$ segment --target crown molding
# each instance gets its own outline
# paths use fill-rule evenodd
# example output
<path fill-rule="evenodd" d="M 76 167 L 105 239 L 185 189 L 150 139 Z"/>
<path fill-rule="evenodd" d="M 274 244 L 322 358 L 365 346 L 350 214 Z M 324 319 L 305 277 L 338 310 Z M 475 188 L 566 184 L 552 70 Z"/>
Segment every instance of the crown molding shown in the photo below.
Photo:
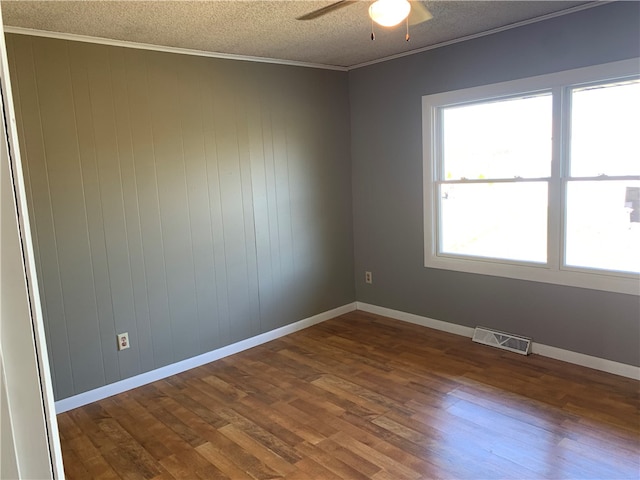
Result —
<path fill-rule="evenodd" d="M 41 30 L 10 26 L 4 26 L 4 32 L 7 33 L 41 37 L 96 44 L 153 51 L 195 56 L 241 61 L 282 65 L 339 71 L 348 71 L 347 67 L 311 63 L 263 57 L 257 57 L 206 51 L 176 47 L 165 46 L 112 39 L 67 33 Z"/>
<path fill-rule="evenodd" d="M 348 67 L 348 70 L 352 70 L 416 54 L 479 38 L 520 27 L 555 18 L 611 3 L 618 0 L 598 0 L 588 3 L 545 15 L 522 21 L 470 35 L 443 42 L 409 51 L 366 62 Z"/>
<path fill-rule="evenodd" d="M 563 10 L 470 35 L 378 59 L 346 67 L 342 66 L 295 61 L 264 57 L 248 56 L 157 45 L 67 33 L 41 30 L 10 26 L 4 26 L 5 33 L 35 36 L 97 44 L 154 51 L 222 59 L 302 67 L 346 72 L 352 70 L 436 49 L 520 27 L 563 16 L 614 2 L 620 0 L 594 0 L 594 1 Z"/>

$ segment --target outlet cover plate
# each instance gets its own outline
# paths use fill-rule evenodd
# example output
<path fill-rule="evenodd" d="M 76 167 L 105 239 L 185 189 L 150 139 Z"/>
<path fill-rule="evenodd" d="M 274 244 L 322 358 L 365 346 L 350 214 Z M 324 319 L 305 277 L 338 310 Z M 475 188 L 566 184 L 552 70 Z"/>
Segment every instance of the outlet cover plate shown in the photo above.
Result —
<path fill-rule="evenodd" d="M 130 344 L 128 335 L 128 331 L 123 333 L 117 335 L 118 352 L 119 351 L 130 348 Z"/>

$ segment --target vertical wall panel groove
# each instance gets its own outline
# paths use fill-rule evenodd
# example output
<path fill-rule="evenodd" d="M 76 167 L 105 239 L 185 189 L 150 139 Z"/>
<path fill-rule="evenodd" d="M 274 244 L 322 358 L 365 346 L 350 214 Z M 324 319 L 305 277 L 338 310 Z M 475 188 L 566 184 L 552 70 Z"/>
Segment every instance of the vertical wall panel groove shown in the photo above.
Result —
<path fill-rule="evenodd" d="M 199 140 L 202 135 L 201 117 L 195 113 L 199 113 L 198 89 L 189 88 L 190 83 L 198 84 L 198 74 L 196 69 L 183 68 L 178 78 L 178 97 L 179 110 L 178 121 L 180 126 L 181 152 L 183 162 L 186 197 L 188 213 L 187 217 L 189 236 L 189 245 L 192 261 L 190 265 L 190 273 L 193 279 L 195 302 L 195 315 L 190 328 L 195 329 L 197 344 L 197 351 L 202 351 L 206 337 L 203 326 L 207 322 L 203 318 L 206 293 L 199 288 L 199 275 L 203 273 L 197 268 L 196 255 L 206 261 L 206 252 L 201 252 L 198 248 L 203 239 L 200 229 L 201 225 L 199 220 L 203 213 L 205 203 L 201 197 L 203 188 L 193 170 L 199 170 L 203 157 Z M 187 158 L 192 160 L 187 162 Z M 204 228 L 208 228 L 205 223 Z M 203 282 L 207 281 L 203 278 Z"/>
<path fill-rule="evenodd" d="M 130 341 L 138 350 L 139 371 L 146 371 L 153 368 L 154 364 L 153 345 L 153 334 L 151 328 L 149 298 L 144 257 L 144 248 L 142 236 L 142 223 L 140 213 L 140 197 L 138 189 L 138 178 L 136 168 L 136 154 L 133 141 L 131 84 L 135 78 L 131 71 L 133 64 L 129 50 L 120 50 L 119 54 L 121 65 L 121 71 L 118 79 L 120 95 L 116 99 L 117 118 L 122 120 L 116 122 L 117 137 L 123 137 L 119 145 L 126 144 L 126 152 L 121 159 L 121 178 L 123 189 L 123 202 L 125 210 L 125 224 L 129 257 L 130 279 L 133 289 L 135 320 L 135 330 Z"/>
<path fill-rule="evenodd" d="M 69 79 L 74 125 L 76 137 L 75 149 L 78 155 L 78 166 L 81 179 L 81 194 L 83 202 L 83 209 L 86 232 L 87 246 L 91 260 L 88 264 L 90 268 L 91 285 L 93 289 L 93 293 L 96 298 L 95 307 L 95 319 L 103 341 L 99 345 L 101 359 L 102 371 L 106 382 L 112 382 L 119 378 L 119 372 L 110 375 L 105 365 L 106 361 L 105 353 L 109 355 L 109 348 L 105 349 L 103 345 L 106 335 L 103 335 L 101 326 L 105 325 L 109 326 L 107 322 L 100 322 L 99 305 L 96 284 L 96 278 L 94 260 L 97 256 L 92 245 L 89 222 L 89 216 L 87 212 L 87 202 L 85 174 L 84 170 L 82 166 L 84 156 L 81 151 L 80 144 L 80 138 L 81 134 L 78 123 L 78 110 L 75 97 L 76 95 L 73 82 L 71 59 L 69 51 L 71 45 L 66 45 L 65 54 L 67 62 L 66 66 Z M 105 302 L 106 307 L 110 307 L 110 302 Z M 110 290 L 108 295 L 111 297 Z M 93 142 L 95 146 L 95 137 Z M 113 359 L 116 356 L 111 355 Z"/>
<path fill-rule="evenodd" d="M 216 248 L 214 242 L 212 208 L 212 198 L 210 186 L 209 157 L 210 153 L 207 147 L 207 114 L 209 110 L 209 95 L 207 90 L 206 73 L 205 66 L 200 62 L 198 66 L 197 90 L 198 94 L 195 100 L 198 104 L 192 108 L 198 112 L 199 137 L 197 139 L 197 148 L 194 140 L 194 148 L 201 152 L 200 169 L 193 172 L 191 176 L 194 181 L 198 179 L 201 183 L 199 221 L 201 227 L 197 252 L 198 260 L 197 264 L 198 286 L 203 303 L 201 322 L 201 328 L 203 332 L 202 347 L 204 351 L 210 351 L 219 346 L 219 319 L 220 315 L 219 302 L 219 289 L 216 282 Z"/>
<path fill-rule="evenodd" d="M 55 233 L 65 311 L 69 347 L 72 363 L 74 390 L 85 390 L 97 387 L 105 382 L 99 347 L 85 339 L 99 336 L 96 319 L 91 317 L 95 307 L 96 297 L 92 294 L 91 279 L 91 261 L 87 235 L 85 208 L 82 198 L 82 181 L 79 169 L 80 158 L 77 149 L 77 133 L 74 129 L 71 89 L 65 46 L 48 44 L 40 49 L 34 49 L 38 77 L 42 79 L 41 71 L 46 71 L 46 81 L 39 81 L 37 86 L 47 162 L 47 168 L 55 228 Z"/>
<path fill-rule="evenodd" d="M 22 150 L 21 155 L 24 169 L 23 173 L 25 181 L 27 201 L 29 205 L 33 205 L 34 201 L 33 190 L 27 186 L 32 185 L 31 176 L 31 171 L 29 167 L 29 162 L 25 160 L 30 155 L 28 151 Z M 15 111 L 19 112 L 16 119 L 17 129 L 21 138 L 25 137 L 25 130 L 23 121 L 22 104 L 20 94 L 20 85 L 17 83 L 11 86 L 16 93 L 14 100 Z M 31 221 L 32 240 L 34 249 L 36 267 L 37 271 L 42 271 L 43 266 L 39 246 L 39 242 L 40 236 L 38 230 L 38 226 L 35 222 Z M 15 71 L 18 76 L 17 66 L 15 60 L 15 46 L 12 44 L 7 44 L 7 50 L 12 52 L 8 56 L 10 71 Z M 43 305 L 47 305 L 47 286 L 38 275 L 39 289 L 39 294 Z M 55 386 L 56 381 L 55 364 L 53 353 L 49 348 L 48 352 L 52 381 Z M 51 338 L 51 327 L 49 323 L 45 323 L 45 334 L 47 338 Z"/>
<path fill-rule="evenodd" d="M 207 178 L 209 205 L 209 216 L 211 223 L 212 243 L 211 247 L 214 255 L 214 269 L 215 291 L 217 302 L 217 310 L 218 316 L 215 324 L 218 337 L 218 345 L 222 345 L 228 342 L 228 318 L 229 314 L 226 275 L 226 271 L 224 263 L 224 249 L 220 201 L 218 165 L 216 147 L 216 134 L 214 126 L 214 104 L 213 100 L 215 72 L 207 65 L 204 76 L 210 79 L 203 86 L 203 93 L 205 97 L 203 104 L 204 143 L 206 163 L 205 170 Z"/>
<path fill-rule="evenodd" d="M 34 111 L 25 117 L 36 124 L 27 129 L 32 134 L 38 133 L 38 141 L 27 142 L 27 148 L 34 148 L 41 147 L 32 156 L 34 168 L 41 176 L 40 182 L 34 182 L 35 187 L 33 196 L 44 194 L 44 198 L 34 200 L 34 205 L 38 205 L 47 210 L 46 215 L 39 217 L 40 225 L 48 230 L 49 237 L 44 237 L 43 242 L 50 244 L 53 248 L 49 250 L 45 250 L 43 266 L 43 282 L 50 286 L 50 290 L 55 290 L 55 294 L 49 296 L 49 301 L 46 305 L 44 320 L 49 322 L 52 334 L 51 339 L 54 349 L 64 358 L 65 362 L 56 362 L 59 382 L 53 387 L 55 395 L 67 396 L 73 393 L 75 389 L 72 361 L 69 346 L 69 337 L 65 320 L 66 316 L 59 265 L 58 250 L 48 169 L 38 90 L 38 82 L 32 42 L 28 41 L 25 46 L 30 50 L 23 52 L 29 60 L 30 78 L 25 78 L 25 84 L 32 89 L 32 95 L 24 95 L 24 101 L 31 101 Z M 57 355 L 52 354 L 55 363 Z M 19 52 L 16 57 L 20 58 Z"/>
<path fill-rule="evenodd" d="M 133 125 L 141 131 L 133 132 L 141 141 L 138 146 L 141 150 L 144 160 L 141 181 L 146 180 L 147 176 L 151 178 L 145 185 L 149 191 L 147 211 L 141 214 L 147 223 L 143 229 L 147 243 L 147 251 L 149 258 L 145 265 L 152 271 L 146 275 L 150 281 L 149 288 L 152 293 L 150 304 L 150 315 L 152 326 L 154 342 L 154 354 L 156 361 L 156 366 L 162 366 L 172 363 L 174 358 L 166 272 L 164 244 L 162 234 L 162 222 L 160 212 L 160 195 L 158 185 L 156 164 L 154 132 L 149 105 L 151 101 L 149 74 L 148 57 L 136 52 L 139 61 L 142 65 L 142 82 L 137 93 L 134 97 L 144 99 L 139 112 L 140 117 Z"/>
<path fill-rule="evenodd" d="M 248 290 L 248 306 L 246 314 L 247 336 L 260 334 L 260 318 L 256 249 L 256 235 L 254 221 L 254 207 L 253 192 L 251 180 L 251 146 L 249 138 L 249 115 L 248 111 L 253 100 L 246 82 L 251 77 L 245 73 L 243 68 L 239 73 L 237 80 L 245 94 L 241 102 L 236 99 L 236 111 L 241 113 L 236 120 L 236 127 L 238 131 L 238 143 L 241 191 L 244 228 L 246 271 Z"/>
<path fill-rule="evenodd" d="M 215 193 L 216 206 L 215 211 L 216 214 L 214 230 L 217 234 L 218 254 L 216 264 L 221 275 L 220 284 L 223 285 L 224 309 L 224 314 L 221 316 L 219 328 L 221 341 L 224 344 L 231 342 L 230 327 L 232 311 L 232 307 L 229 300 L 230 295 L 229 288 L 229 278 L 227 260 L 227 247 L 225 239 L 225 228 L 220 166 L 223 160 L 220 157 L 219 146 L 220 138 L 224 133 L 217 130 L 217 124 L 218 106 L 216 102 L 216 92 L 222 91 L 224 87 L 220 84 L 217 73 L 218 72 L 212 71 L 211 98 L 211 115 L 210 119 L 211 124 L 210 128 L 214 132 L 213 141 L 213 151 L 215 155 L 215 164 L 213 168 L 214 175 L 214 179 L 211 185 L 214 189 Z"/>
<path fill-rule="evenodd" d="M 107 51 L 107 61 L 109 73 L 109 91 L 111 95 L 110 110 L 113 114 L 112 123 L 114 144 L 112 148 L 116 156 L 117 173 L 114 177 L 120 187 L 116 194 L 118 207 L 119 223 L 121 230 L 118 251 L 122 252 L 120 256 L 119 277 L 115 282 L 124 290 L 118 296 L 125 305 L 123 309 L 123 315 L 116 324 L 116 333 L 130 332 L 130 342 L 135 342 L 136 347 L 118 355 L 122 377 L 128 377 L 141 372 L 141 364 L 140 357 L 143 350 L 138 329 L 142 322 L 137 317 L 137 313 L 135 296 L 136 288 L 133 278 L 131 255 L 135 250 L 135 246 L 130 242 L 125 195 L 125 189 L 128 185 L 122 175 L 122 164 L 130 160 L 131 152 L 124 149 L 125 139 L 118 138 L 124 134 L 118 130 L 130 131 L 127 114 L 120 112 L 127 109 L 118 106 L 126 100 L 126 85 L 124 81 L 126 75 L 124 68 L 123 49 L 112 49 Z"/>
<path fill-rule="evenodd" d="M 271 309 L 263 319 L 264 330 L 269 330 L 278 327 L 282 317 L 282 305 L 275 300 L 275 292 L 283 290 L 279 234 L 278 199 L 275 177 L 274 144 L 272 129 L 271 114 L 272 103 L 265 90 L 265 86 L 261 90 L 261 111 L 262 129 L 265 157 L 264 161 L 267 213 L 266 211 L 269 237 L 267 256 L 267 261 L 270 267 L 273 284 L 273 290 L 269 305 Z"/>
<path fill-rule="evenodd" d="M 325 180 L 350 178 L 349 139 L 343 135 L 349 121 L 346 73 L 185 56 L 14 35 L 8 41 L 26 163 L 29 199 L 37 234 L 35 245 L 43 292 L 43 307 L 55 379 L 55 395 L 60 399 L 200 354 L 354 301 L 350 183 L 338 179 L 339 188 L 327 188 Z M 130 333 L 131 348 L 118 353 L 114 336 L 124 330 Z M 327 205 L 325 218 L 318 218 L 318 205 Z"/>
<path fill-rule="evenodd" d="M 120 174 L 122 187 L 125 222 L 125 234 L 127 241 L 129 268 L 129 279 L 131 283 L 133 292 L 133 308 L 135 321 L 133 337 L 129 340 L 137 346 L 137 371 L 145 371 L 153 368 L 152 332 L 150 327 L 148 298 L 142 244 L 134 149 L 132 136 L 129 85 L 130 74 L 129 70 L 131 66 L 128 62 L 128 50 L 121 49 L 117 51 L 119 69 L 116 78 L 119 93 L 115 98 L 116 118 L 120 120 L 115 122 L 117 138 L 122 138 L 119 142 Z"/>
<path fill-rule="evenodd" d="M 271 304 L 273 296 L 272 290 L 273 278 L 268 253 L 270 249 L 270 240 L 268 222 L 268 213 L 265 170 L 265 158 L 261 117 L 260 94 L 252 91 L 248 106 L 249 152 L 249 164 L 252 201 L 253 205 L 253 222 L 255 238 L 255 260 L 258 309 L 258 318 L 257 327 L 260 332 L 265 332 L 264 318 L 270 318 L 272 308 Z"/>

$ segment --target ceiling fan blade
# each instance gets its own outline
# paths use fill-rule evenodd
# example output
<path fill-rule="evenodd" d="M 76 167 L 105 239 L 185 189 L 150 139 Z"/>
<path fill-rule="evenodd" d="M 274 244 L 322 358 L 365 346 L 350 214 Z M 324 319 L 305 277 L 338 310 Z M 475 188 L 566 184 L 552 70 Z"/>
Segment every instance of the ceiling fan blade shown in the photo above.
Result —
<path fill-rule="evenodd" d="M 357 0 L 341 0 L 322 8 L 313 11 L 304 15 L 297 17 L 297 20 L 311 20 L 315 19 L 339 9 L 350 5 L 351 4 L 356 3 Z"/>
<path fill-rule="evenodd" d="M 424 4 L 420 1 L 415 0 L 410 2 L 411 4 L 411 9 L 408 20 L 410 25 L 415 25 L 429 20 L 434 17 Z"/>

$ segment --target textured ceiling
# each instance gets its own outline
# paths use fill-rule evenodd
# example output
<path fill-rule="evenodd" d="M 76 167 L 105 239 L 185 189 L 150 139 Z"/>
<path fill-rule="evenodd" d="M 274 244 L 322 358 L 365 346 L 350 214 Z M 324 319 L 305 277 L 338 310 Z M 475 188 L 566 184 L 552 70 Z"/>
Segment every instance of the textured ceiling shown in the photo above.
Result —
<path fill-rule="evenodd" d="M 2 12 L 5 26 L 22 28 L 226 54 L 259 57 L 337 67 L 352 67 L 467 37 L 574 8 L 593 6 L 598 2 L 574 1 L 422 1 L 434 16 L 432 20 L 410 27 L 411 41 L 405 42 L 405 24 L 389 29 L 375 27 L 376 41 L 370 40 L 371 24 L 367 12 L 370 1 L 360 1 L 311 21 L 300 21 L 295 18 L 334 2 L 285 0 L 267 1 L 167 1 L 124 1 L 102 0 L 62 1 L 2 0 Z"/>

